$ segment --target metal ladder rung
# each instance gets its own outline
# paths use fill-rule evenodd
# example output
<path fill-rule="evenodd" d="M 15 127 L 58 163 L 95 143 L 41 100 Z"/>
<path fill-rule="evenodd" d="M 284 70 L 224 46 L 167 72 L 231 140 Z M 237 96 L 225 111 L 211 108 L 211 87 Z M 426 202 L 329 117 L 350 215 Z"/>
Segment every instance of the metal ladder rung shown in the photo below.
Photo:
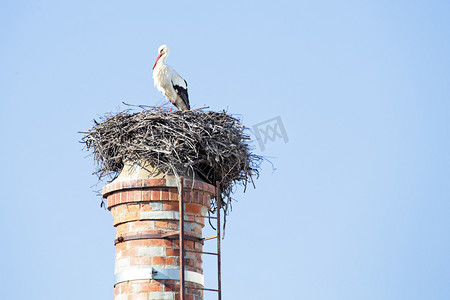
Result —
<path fill-rule="evenodd" d="M 198 253 L 212 255 L 218 255 L 218 253 L 210 252 L 206 252 L 195 250 L 185 249 L 185 251 L 189 252 Z"/>
<path fill-rule="evenodd" d="M 206 237 L 202 239 L 203 241 L 208 240 L 214 239 L 218 237 L 217 235 L 213 235 L 215 236 Z"/>
<path fill-rule="evenodd" d="M 190 289 L 202 290 L 209 291 L 219 292 L 219 290 L 217 289 L 204 288 L 188 287 Z"/>
<path fill-rule="evenodd" d="M 180 234 L 180 232 L 178 231 L 171 231 L 173 232 L 166 233 L 161 235 L 161 237 L 169 239 L 174 239 L 179 238 Z M 189 240 L 191 241 L 203 243 L 203 240 L 204 239 L 193 236 L 184 234 L 183 236 L 185 240 Z"/>

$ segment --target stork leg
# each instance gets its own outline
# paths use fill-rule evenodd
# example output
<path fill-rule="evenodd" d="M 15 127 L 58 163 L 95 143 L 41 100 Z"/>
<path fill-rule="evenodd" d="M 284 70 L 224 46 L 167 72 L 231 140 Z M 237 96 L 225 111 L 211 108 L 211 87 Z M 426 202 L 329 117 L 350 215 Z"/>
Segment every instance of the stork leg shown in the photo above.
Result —
<path fill-rule="evenodd" d="M 169 112 L 173 111 L 172 110 L 173 103 L 170 101 L 171 104 Z"/>

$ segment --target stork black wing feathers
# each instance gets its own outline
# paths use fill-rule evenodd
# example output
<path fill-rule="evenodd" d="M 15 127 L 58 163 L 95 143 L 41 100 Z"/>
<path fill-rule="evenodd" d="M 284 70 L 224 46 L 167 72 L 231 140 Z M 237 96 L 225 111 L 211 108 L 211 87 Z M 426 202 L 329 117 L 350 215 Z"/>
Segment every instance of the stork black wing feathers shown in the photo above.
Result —
<path fill-rule="evenodd" d="M 188 97 L 187 86 L 187 82 L 184 80 L 185 85 L 186 87 L 183 87 L 179 85 L 174 84 L 172 80 L 172 84 L 176 92 L 185 103 L 187 107 L 188 110 L 190 110 L 190 106 Z"/>

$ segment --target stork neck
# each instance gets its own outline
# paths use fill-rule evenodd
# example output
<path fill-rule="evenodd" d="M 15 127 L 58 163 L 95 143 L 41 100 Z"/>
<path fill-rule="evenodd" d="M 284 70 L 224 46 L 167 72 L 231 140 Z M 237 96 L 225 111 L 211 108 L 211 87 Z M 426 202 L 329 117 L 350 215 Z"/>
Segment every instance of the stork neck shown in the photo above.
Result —
<path fill-rule="evenodd" d="M 158 60 L 155 68 L 158 68 L 165 64 L 165 61 L 167 57 L 167 54 L 165 54 L 161 56 L 159 60 Z"/>

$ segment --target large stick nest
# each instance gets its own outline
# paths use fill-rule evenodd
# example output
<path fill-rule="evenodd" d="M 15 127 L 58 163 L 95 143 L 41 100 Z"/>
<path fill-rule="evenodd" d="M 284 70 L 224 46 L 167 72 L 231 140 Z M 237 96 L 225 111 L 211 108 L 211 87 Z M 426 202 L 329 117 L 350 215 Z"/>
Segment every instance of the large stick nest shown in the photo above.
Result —
<path fill-rule="evenodd" d="M 100 180 L 107 179 L 112 180 L 118 176 L 126 161 L 144 161 L 164 174 L 189 174 L 199 177 L 206 182 L 214 185 L 219 180 L 224 204 L 224 210 L 228 212 L 232 194 L 236 184 L 241 184 L 246 187 L 249 182 L 253 182 L 253 177 L 258 176 L 261 157 L 251 153 L 248 143 L 250 139 L 239 119 L 224 112 L 184 111 L 169 112 L 157 106 L 137 112 L 126 110 L 116 114 L 109 114 L 102 118 L 100 123 L 94 120 L 95 126 L 88 131 L 82 139 L 88 151 L 92 151 L 97 168 L 94 173 L 98 176 Z"/>

